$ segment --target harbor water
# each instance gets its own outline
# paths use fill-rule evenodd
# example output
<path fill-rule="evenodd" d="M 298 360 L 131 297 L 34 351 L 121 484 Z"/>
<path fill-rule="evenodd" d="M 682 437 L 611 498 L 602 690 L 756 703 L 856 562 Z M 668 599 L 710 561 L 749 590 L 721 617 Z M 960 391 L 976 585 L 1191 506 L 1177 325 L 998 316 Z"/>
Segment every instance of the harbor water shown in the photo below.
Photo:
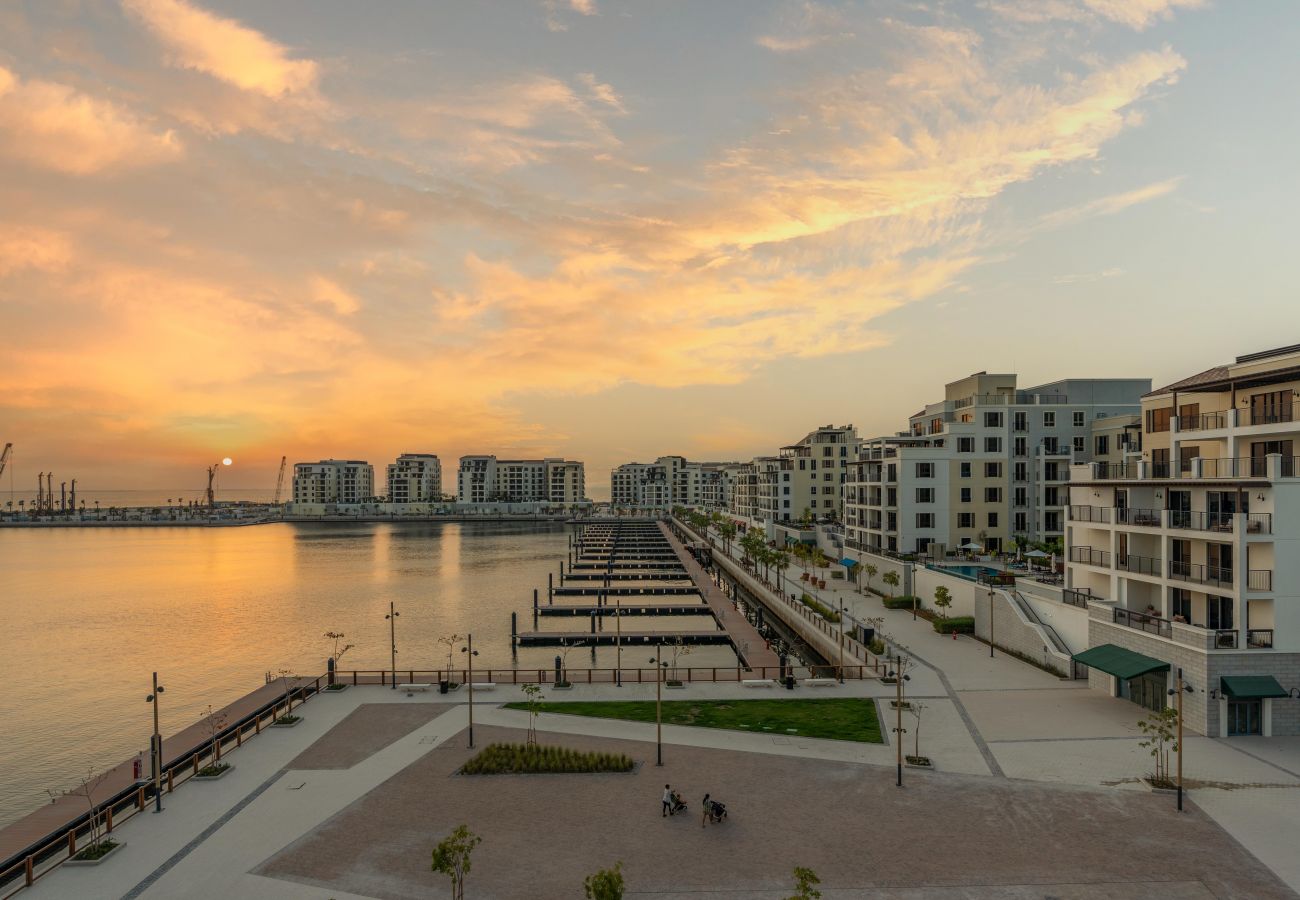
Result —
<path fill-rule="evenodd" d="M 322 673 L 332 645 L 323 633 L 339 630 L 354 647 L 342 658 L 340 669 L 389 667 L 389 602 L 395 603 L 398 668 L 429 669 L 447 665 L 446 649 L 436 642 L 441 635 L 473 633 L 477 667 L 551 668 L 555 647 L 522 648 L 511 658 L 510 614 L 517 611 L 520 631 L 532 629 L 532 589 L 539 586 L 545 603 L 547 573 L 557 573 L 574 527 L 547 523 L 281 523 L 237 528 L 0 529 L 0 654 L 8 687 L 0 696 L 0 826 L 14 820 L 74 783 L 78 776 L 119 762 L 146 748 L 152 725 L 147 695 L 153 670 L 165 688 L 160 709 L 165 734 L 195 723 L 209 704 L 219 708 L 262 684 L 266 672 Z M 627 617 L 621 622 L 626 630 L 695 631 L 714 627 L 709 616 Z M 682 665 L 733 666 L 736 655 L 727 646 L 697 646 Z M 542 617 L 541 630 L 570 631 L 587 626 L 584 618 Z M 593 666 L 592 650 L 579 647 L 568 652 L 569 668 Z M 606 646 L 595 650 L 595 665 L 612 668 L 617 650 Z M 623 652 L 624 667 L 647 665 L 642 648 Z"/>

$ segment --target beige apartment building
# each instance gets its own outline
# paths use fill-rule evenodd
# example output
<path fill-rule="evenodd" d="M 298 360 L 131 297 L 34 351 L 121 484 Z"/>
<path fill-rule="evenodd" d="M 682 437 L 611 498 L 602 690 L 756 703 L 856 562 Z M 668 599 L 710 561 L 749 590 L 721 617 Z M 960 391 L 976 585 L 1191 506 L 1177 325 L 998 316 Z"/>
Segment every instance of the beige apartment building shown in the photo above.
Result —
<path fill-rule="evenodd" d="M 319 505 L 358 504 L 374 498 L 374 479 L 373 466 L 366 461 L 330 459 L 312 463 L 298 463 L 294 465 L 293 488 L 293 501 L 295 505 Z"/>
<path fill-rule="evenodd" d="M 854 426 L 826 425 L 811 431 L 796 443 L 781 448 L 779 455 L 758 457 L 740 466 L 736 475 L 732 498 L 727 508 L 736 515 L 767 524 L 797 521 L 807 516 L 820 521 L 840 521 L 843 509 L 842 493 L 851 462 L 856 459 L 860 443 Z"/>
<path fill-rule="evenodd" d="M 1150 379 L 1068 379 L 1022 389 L 1017 386 L 1017 375 L 980 373 L 946 384 L 944 398 L 911 416 L 905 432 L 864 441 L 845 486 L 846 542 L 848 549 L 908 553 L 938 553 L 971 544 L 998 551 L 1017 535 L 1044 542 L 1063 538 L 1070 462 L 1091 460 L 1103 435 L 1106 454 L 1111 454 L 1111 439 L 1122 437 L 1123 429 L 1109 420 L 1119 418 L 1131 424 L 1143 392 L 1150 390 Z"/>
<path fill-rule="evenodd" d="M 1066 599 L 1089 610 L 1089 649 L 1075 657 L 1089 665 L 1091 686 L 1152 708 L 1163 708 L 1180 669 L 1193 690 L 1183 698 L 1188 723 L 1207 735 L 1300 734 L 1300 563 L 1300 422 L 1300 345 L 1243 356 L 1146 394 L 1142 399 L 1140 448 L 1124 457 L 1072 467 Z"/>
<path fill-rule="evenodd" d="M 611 504 L 616 508 L 665 509 L 680 506 L 716 509 L 724 507 L 734 490 L 735 479 L 740 469 L 741 463 L 691 462 L 680 456 L 664 456 L 649 464 L 627 463 L 617 467 L 611 471 Z"/>
<path fill-rule="evenodd" d="M 439 458 L 434 454 L 407 453 L 400 456 L 387 467 L 387 498 L 389 503 L 401 504 L 436 503 L 442 500 L 441 470 Z"/>
<path fill-rule="evenodd" d="M 583 462 L 551 458 L 536 460 L 503 460 L 491 455 L 471 455 L 460 458 L 457 482 L 457 502 L 462 503 L 511 503 L 542 502 L 560 505 L 571 505 L 586 502 L 584 466 Z"/>

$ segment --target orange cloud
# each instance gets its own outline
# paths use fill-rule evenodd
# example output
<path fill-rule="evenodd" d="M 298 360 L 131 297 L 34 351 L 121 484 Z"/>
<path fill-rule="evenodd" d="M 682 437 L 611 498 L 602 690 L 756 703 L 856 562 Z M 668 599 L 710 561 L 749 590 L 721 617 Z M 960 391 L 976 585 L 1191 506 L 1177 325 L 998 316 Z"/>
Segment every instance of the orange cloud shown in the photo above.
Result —
<path fill-rule="evenodd" d="M 170 60 L 175 65 L 200 71 L 240 88 L 270 97 L 306 93 L 314 89 L 319 73 L 317 64 L 311 60 L 290 58 L 288 49 L 232 19 L 222 18 L 181 0 L 123 0 L 124 7 L 140 19 L 155 36 L 170 52 Z"/>
<path fill-rule="evenodd" d="M 173 131 L 155 132 L 139 117 L 120 105 L 92 97 L 63 84 L 37 79 L 22 81 L 9 70 L 0 66 L 0 154 L 29 165 L 73 175 L 88 175 L 105 169 L 138 167 L 177 159 L 182 153 L 181 143 Z"/>
<path fill-rule="evenodd" d="M 52 271 L 64 268 L 72 260 L 72 246 L 66 235 L 43 228 L 28 226 L 16 226 L 0 223 L 0 277 L 25 269 Z"/>

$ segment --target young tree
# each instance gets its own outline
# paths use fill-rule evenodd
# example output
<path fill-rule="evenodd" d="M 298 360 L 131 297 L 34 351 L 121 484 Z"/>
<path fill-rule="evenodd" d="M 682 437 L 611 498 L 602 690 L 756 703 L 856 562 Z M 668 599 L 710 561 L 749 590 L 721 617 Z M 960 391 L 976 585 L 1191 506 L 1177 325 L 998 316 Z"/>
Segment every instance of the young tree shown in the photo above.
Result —
<path fill-rule="evenodd" d="M 900 580 L 897 572 L 889 571 L 882 577 L 882 581 L 890 587 L 890 599 L 894 599 L 894 589 L 899 585 Z"/>
<path fill-rule="evenodd" d="M 950 591 L 947 587 L 941 585 L 935 588 L 934 596 L 936 607 L 941 610 L 941 618 L 946 622 L 946 613 L 948 609 L 952 604 L 952 599 Z"/>
<path fill-rule="evenodd" d="M 336 666 L 338 662 L 345 653 L 354 648 L 355 645 L 350 643 L 341 645 L 341 642 L 345 639 L 346 635 L 342 632 L 330 631 L 323 634 L 324 638 L 333 641 L 333 650 L 331 656 L 334 661 Z"/>
<path fill-rule="evenodd" d="M 813 870 L 803 867 L 795 867 L 793 873 L 795 880 L 796 893 L 785 899 L 788 900 L 816 900 L 822 896 L 821 892 L 813 886 L 820 884 L 820 880 Z"/>
<path fill-rule="evenodd" d="M 536 727 L 536 720 L 539 713 L 541 703 L 544 698 L 539 684 L 523 684 L 522 690 L 526 696 L 526 700 L 529 716 L 526 744 L 537 744 Z"/>
<path fill-rule="evenodd" d="M 454 653 L 457 646 L 465 640 L 465 636 L 455 633 L 447 635 L 442 635 L 436 639 L 436 643 L 447 647 L 447 680 L 451 680 Z"/>
<path fill-rule="evenodd" d="M 625 888 L 624 881 L 621 872 L 621 860 L 611 868 L 599 870 L 586 878 L 584 882 L 584 893 L 586 900 L 622 900 Z"/>
<path fill-rule="evenodd" d="M 468 830 L 467 826 L 462 824 L 432 850 L 432 871 L 448 875 L 452 881 L 452 900 L 464 900 L 464 880 L 471 870 L 471 854 L 476 845 L 481 842 L 481 838 Z"/>
<path fill-rule="evenodd" d="M 878 573 L 878 569 L 875 565 L 867 563 L 863 567 L 863 571 L 866 577 L 866 587 L 869 592 L 871 589 L 871 582 Z"/>
<path fill-rule="evenodd" d="M 81 852 L 93 853 L 101 844 L 112 840 L 102 833 L 103 811 L 96 807 L 95 793 L 109 775 L 108 771 L 98 773 L 92 768 L 87 770 L 86 775 L 81 777 L 77 786 L 62 793 L 67 796 L 75 795 L 84 799 L 88 808 L 90 832 L 90 843 Z M 57 800 L 58 795 L 47 788 L 46 793 L 50 796 L 52 801 Z"/>
<path fill-rule="evenodd" d="M 920 757 L 919 746 L 919 733 L 923 711 L 928 707 L 917 701 L 911 701 L 908 711 L 915 720 L 914 733 L 914 757 Z"/>
<path fill-rule="evenodd" d="M 1167 707 L 1159 711 L 1154 711 L 1138 723 L 1140 730 L 1148 737 L 1138 745 L 1148 750 L 1154 761 L 1154 772 L 1151 780 L 1158 785 L 1163 785 L 1169 782 L 1169 756 L 1171 751 L 1178 751 L 1178 744 L 1176 738 L 1177 712 L 1173 707 Z"/>
<path fill-rule="evenodd" d="M 222 765 L 219 760 L 218 736 L 226 724 L 227 718 L 225 714 L 214 711 L 213 707 L 209 704 L 200 723 L 204 726 L 204 731 L 208 738 L 210 760 L 207 768 L 211 770 L 211 774 L 217 774 L 217 768 Z"/>
<path fill-rule="evenodd" d="M 670 671 L 672 672 L 671 681 L 681 681 L 678 677 L 678 657 L 689 655 L 692 651 L 692 647 L 684 644 L 681 637 L 677 637 L 671 647 L 671 656 Z"/>
<path fill-rule="evenodd" d="M 281 688 L 287 700 L 287 706 L 285 712 L 277 721 L 292 718 L 292 689 L 297 687 L 298 677 L 289 669 L 283 667 L 274 674 L 267 672 L 267 681 L 280 680 Z M 294 681 L 291 688 L 290 679 Z"/>

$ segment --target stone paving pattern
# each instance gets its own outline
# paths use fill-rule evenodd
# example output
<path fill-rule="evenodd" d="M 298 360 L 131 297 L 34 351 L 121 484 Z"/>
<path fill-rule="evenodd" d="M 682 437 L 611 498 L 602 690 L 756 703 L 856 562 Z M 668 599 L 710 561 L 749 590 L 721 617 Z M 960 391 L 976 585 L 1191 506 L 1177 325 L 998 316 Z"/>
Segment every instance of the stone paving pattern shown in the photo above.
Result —
<path fill-rule="evenodd" d="M 676 746 L 665 747 L 666 766 L 655 767 L 653 743 L 542 733 L 542 741 L 626 753 L 645 762 L 631 775 L 455 776 L 454 771 L 471 755 L 462 742 L 426 754 L 255 869 L 261 875 L 388 900 L 450 896 L 449 880 L 428 870 L 432 846 L 462 821 L 481 836 L 466 894 L 476 898 L 577 897 L 584 875 L 622 859 L 630 897 L 779 897 L 788 894 L 791 867 L 802 864 L 819 872 L 825 897 L 946 897 L 1281 898 L 1296 895 L 1194 805 L 1179 815 L 1163 795 L 908 771 L 899 790 L 888 767 Z M 700 799 L 706 790 L 726 803 L 732 815 L 725 824 L 700 828 Z M 679 787 L 690 806 L 689 814 L 663 819 L 658 801 L 665 781 Z M 523 741 L 523 731 L 479 725 L 475 742 Z"/>
<path fill-rule="evenodd" d="M 431 721 L 451 707 L 447 704 L 398 705 L 367 703 L 359 706 L 289 764 L 288 768 L 298 770 L 348 769 Z"/>

